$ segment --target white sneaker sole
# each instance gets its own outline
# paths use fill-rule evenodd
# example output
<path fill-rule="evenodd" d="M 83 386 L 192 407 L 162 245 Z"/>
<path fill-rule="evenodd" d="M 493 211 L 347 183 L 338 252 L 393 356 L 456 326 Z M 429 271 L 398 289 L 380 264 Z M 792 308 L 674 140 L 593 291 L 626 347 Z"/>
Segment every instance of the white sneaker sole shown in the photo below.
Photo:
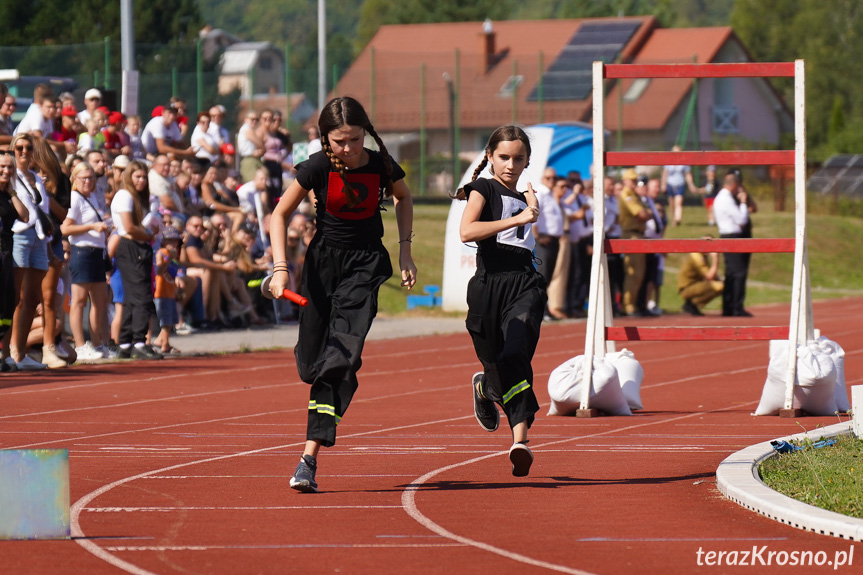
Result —
<path fill-rule="evenodd" d="M 305 493 L 318 493 L 318 488 L 307 481 L 299 481 L 292 477 L 290 480 L 289 484 L 292 489 Z"/>
<path fill-rule="evenodd" d="M 534 457 L 530 449 L 525 444 L 515 443 L 510 449 L 509 454 L 509 458 L 512 464 L 512 475 L 516 477 L 523 477 L 527 476 L 534 459 Z"/>

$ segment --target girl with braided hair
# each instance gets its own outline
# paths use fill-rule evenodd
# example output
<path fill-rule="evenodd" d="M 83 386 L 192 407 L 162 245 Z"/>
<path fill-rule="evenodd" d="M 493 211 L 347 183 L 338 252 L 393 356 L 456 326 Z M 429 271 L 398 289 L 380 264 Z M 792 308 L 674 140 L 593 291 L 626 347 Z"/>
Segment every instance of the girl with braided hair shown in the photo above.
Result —
<path fill-rule="evenodd" d="M 361 352 L 377 308 L 379 287 L 393 274 L 389 256 L 381 241 L 384 231 L 380 211 L 385 196 L 393 198 L 399 236 L 399 264 L 401 272 L 401 285 L 410 289 L 415 285 L 417 271 L 411 256 L 413 210 L 410 192 L 404 180 L 405 172 L 391 158 L 360 103 L 351 97 L 340 97 L 327 102 L 319 117 L 322 150 L 296 166 L 297 174 L 277 204 L 272 215 L 270 231 L 274 264 L 270 290 L 278 299 L 290 285 L 286 252 L 288 222 L 302 200 L 312 191 L 316 210 L 316 232 L 308 247 L 302 272 L 301 294 L 308 299 L 308 306 L 300 308 L 298 341 L 294 351 L 299 375 L 311 388 L 304 453 L 290 483 L 291 488 L 303 492 L 318 492 L 315 477 L 319 448 L 335 445 L 336 426 L 344 414 L 358 386 L 357 373 L 361 366 Z M 381 151 L 374 151 L 363 146 L 366 134 L 374 139 Z"/>
<path fill-rule="evenodd" d="M 475 417 L 485 431 L 494 432 L 500 421 L 497 405 L 501 406 L 509 422 L 513 439 L 509 454 L 513 476 L 527 476 L 534 456 L 527 446 L 527 432 L 539 407 L 532 385 L 533 377 L 531 363 L 539 338 L 540 327 L 547 300 L 545 280 L 534 267 L 533 250 L 535 242 L 531 227 L 539 215 L 539 204 L 529 181 L 525 193 L 517 190 L 518 181 L 529 162 L 531 147 L 527 134 L 520 127 L 508 125 L 497 128 L 488 139 L 483 160 L 474 172 L 472 181 L 459 190 L 456 197 L 467 201 L 460 225 L 460 237 L 463 242 L 476 242 L 478 248 L 476 274 L 468 283 L 467 294 L 468 311 L 466 326 L 483 369 L 471 378 Z M 488 164 L 492 178 L 478 178 Z"/>

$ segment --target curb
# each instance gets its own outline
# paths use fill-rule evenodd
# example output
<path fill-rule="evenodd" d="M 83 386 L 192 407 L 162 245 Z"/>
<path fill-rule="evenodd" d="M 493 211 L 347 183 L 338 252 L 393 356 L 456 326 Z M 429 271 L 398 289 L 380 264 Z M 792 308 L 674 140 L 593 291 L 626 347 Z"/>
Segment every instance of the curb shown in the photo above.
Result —
<path fill-rule="evenodd" d="M 725 497 L 746 508 L 774 520 L 799 529 L 855 541 L 863 541 L 863 520 L 843 515 L 806 504 L 774 491 L 759 479 L 757 465 L 775 454 L 769 441 L 750 446 L 731 455 L 721 462 L 716 472 L 717 486 Z M 813 430 L 812 434 L 820 438 L 827 438 L 851 433 L 852 423 L 848 422 Z M 786 440 L 797 440 L 806 438 L 810 432 L 780 438 Z"/>

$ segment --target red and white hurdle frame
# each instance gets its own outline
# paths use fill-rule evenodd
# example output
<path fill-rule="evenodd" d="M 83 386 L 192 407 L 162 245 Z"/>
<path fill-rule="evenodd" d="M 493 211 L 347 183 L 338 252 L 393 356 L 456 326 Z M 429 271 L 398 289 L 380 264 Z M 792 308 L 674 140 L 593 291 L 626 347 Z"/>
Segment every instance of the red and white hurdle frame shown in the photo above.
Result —
<path fill-rule="evenodd" d="M 614 351 L 614 341 L 652 340 L 657 341 L 698 341 L 787 339 L 789 348 L 784 409 L 779 414 L 788 417 L 800 415 L 793 408 L 793 395 L 797 377 L 796 364 L 797 346 L 813 338 L 813 323 L 806 234 L 806 184 L 805 80 L 803 59 L 790 63 L 659 64 L 651 65 L 593 63 L 593 138 L 594 152 L 593 171 L 594 191 L 594 236 L 584 360 L 580 417 L 591 417 L 598 413 L 589 406 L 594 356 Z M 642 240 L 605 240 L 604 185 L 605 166 L 664 165 L 669 164 L 710 165 L 793 165 L 795 169 L 795 238 Z M 717 78 L 722 77 L 795 77 L 795 149 L 771 151 L 609 152 L 605 151 L 604 118 L 605 79 L 646 78 Z M 733 253 L 794 253 L 791 309 L 789 326 L 629 327 L 614 328 L 606 253 L 687 253 L 695 251 Z"/>

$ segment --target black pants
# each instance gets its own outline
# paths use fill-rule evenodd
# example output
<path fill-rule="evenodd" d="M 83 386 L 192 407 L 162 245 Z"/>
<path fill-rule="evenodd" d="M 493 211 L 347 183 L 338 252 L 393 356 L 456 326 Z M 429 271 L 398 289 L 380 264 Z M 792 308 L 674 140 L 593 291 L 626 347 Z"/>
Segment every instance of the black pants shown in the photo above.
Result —
<path fill-rule="evenodd" d="M 153 252 L 149 244 L 125 238 L 121 238 L 117 248 L 115 259 L 123 282 L 124 297 L 120 331 L 118 343 L 124 344 L 145 342 L 151 319 L 155 314 L 152 286 Z"/>
<path fill-rule="evenodd" d="M 537 241 L 534 252 L 537 260 L 537 271 L 542 275 L 546 282 L 546 285 L 550 283 L 554 273 L 560 247 L 560 242 L 558 237 L 546 236 L 551 241 L 546 245 L 542 245 Z"/>
<path fill-rule="evenodd" d="M 725 269 L 725 280 L 723 292 L 723 315 L 738 315 L 744 311 L 744 304 L 746 288 L 746 283 L 751 254 L 747 253 L 724 253 Z M 737 238 L 748 237 L 743 234 L 721 234 L 720 238 Z"/>
<path fill-rule="evenodd" d="M 358 386 L 357 373 L 361 367 L 361 355 L 365 340 L 377 311 L 379 287 L 393 274 L 388 253 L 380 243 L 358 247 L 333 243 L 316 236 L 309 247 L 304 264 L 301 293 L 309 300 L 308 306 L 300 308 L 298 342 L 294 351 L 300 379 L 311 385 L 306 439 L 317 441 L 326 447 L 335 445 L 336 427 L 347 409 Z"/>
<path fill-rule="evenodd" d="M 567 312 L 574 313 L 583 312 L 589 289 L 590 273 L 592 258 L 588 252 L 593 240 L 592 236 L 581 237 L 578 242 L 571 242 L 571 258 L 567 286 Z"/>
<path fill-rule="evenodd" d="M 466 325 L 472 339 L 477 356 L 484 368 L 483 385 L 484 395 L 502 406 L 511 428 L 526 420 L 529 428 L 539 407 L 532 385 L 533 377 L 531 363 L 539 338 L 543 312 L 547 302 L 546 287 L 543 277 L 533 271 L 487 274 L 479 271 L 469 282 L 467 290 L 468 311 Z"/>
<path fill-rule="evenodd" d="M 607 254 L 607 262 L 611 295 L 612 301 L 612 306 L 614 311 L 619 311 L 622 300 L 624 276 L 623 256 L 620 254 Z M 620 239 L 617 237 L 607 236 L 607 239 Z"/>

